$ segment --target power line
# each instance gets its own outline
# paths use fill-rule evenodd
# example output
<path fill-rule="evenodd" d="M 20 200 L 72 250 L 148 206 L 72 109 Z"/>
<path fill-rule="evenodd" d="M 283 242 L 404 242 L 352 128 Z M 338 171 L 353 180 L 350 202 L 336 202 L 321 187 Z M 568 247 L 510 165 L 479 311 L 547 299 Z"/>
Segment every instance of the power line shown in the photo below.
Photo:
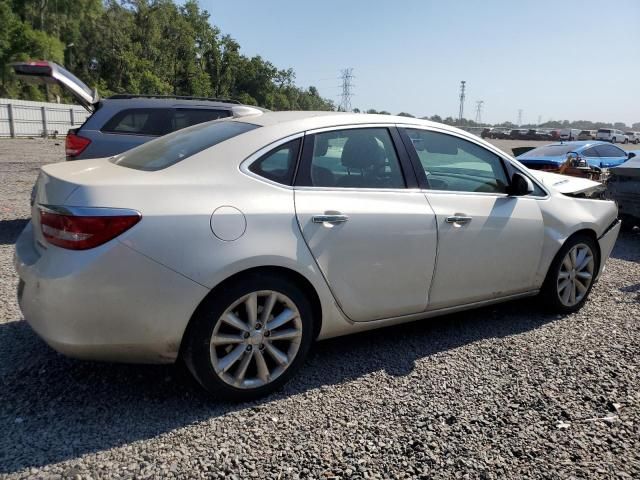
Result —
<path fill-rule="evenodd" d="M 459 111 L 459 121 L 461 122 L 463 118 L 464 107 L 465 93 L 465 87 L 466 81 L 461 81 L 459 100 L 460 100 Z"/>
<path fill-rule="evenodd" d="M 482 100 L 478 100 L 480 101 L 476 101 L 476 109 L 475 122 L 479 124 L 482 123 L 482 112 L 484 101 Z"/>
<path fill-rule="evenodd" d="M 353 68 L 347 68 L 341 70 L 341 84 L 342 90 L 341 99 L 339 107 L 339 110 L 346 112 L 350 112 L 352 108 L 351 107 L 351 97 L 354 95 L 352 89 L 355 87 L 352 81 L 354 77 L 353 72 Z"/>

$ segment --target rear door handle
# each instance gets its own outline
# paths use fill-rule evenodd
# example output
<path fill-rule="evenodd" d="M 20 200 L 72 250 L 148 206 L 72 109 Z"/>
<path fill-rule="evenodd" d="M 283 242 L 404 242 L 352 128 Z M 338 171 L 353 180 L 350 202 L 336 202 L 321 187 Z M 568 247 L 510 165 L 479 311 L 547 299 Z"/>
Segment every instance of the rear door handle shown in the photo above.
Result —
<path fill-rule="evenodd" d="M 328 223 L 332 224 L 343 223 L 347 221 L 349 217 L 347 215 L 339 214 L 326 214 L 324 215 L 314 215 L 312 218 L 313 223 Z"/>
<path fill-rule="evenodd" d="M 460 215 L 454 215 L 446 218 L 446 222 L 452 224 L 467 224 L 471 222 L 472 218 L 472 217 Z"/>

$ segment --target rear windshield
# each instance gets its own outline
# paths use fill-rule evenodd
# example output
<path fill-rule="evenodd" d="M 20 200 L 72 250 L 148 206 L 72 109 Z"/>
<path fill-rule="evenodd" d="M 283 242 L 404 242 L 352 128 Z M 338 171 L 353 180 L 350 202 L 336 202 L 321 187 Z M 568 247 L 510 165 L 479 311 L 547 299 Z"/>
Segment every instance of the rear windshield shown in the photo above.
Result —
<path fill-rule="evenodd" d="M 610 129 L 600 129 L 599 128 L 598 133 L 604 133 L 608 134 L 612 132 L 611 131 Z"/>
<path fill-rule="evenodd" d="M 257 128 L 257 125 L 242 122 L 220 121 L 209 123 L 202 123 L 155 139 L 115 157 L 112 161 L 118 165 L 139 170 L 154 171 L 166 168 L 183 160 L 201 151 L 232 138 Z"/>
<path fill-rule="evenodd" d="M 550 145 L 533 149 L 529 151 L 524 154 L 527 158 L 544 157 L 549 157 L 562 156 L 567 154 L 573 151 L 573 147 L 566 145 Z"/>

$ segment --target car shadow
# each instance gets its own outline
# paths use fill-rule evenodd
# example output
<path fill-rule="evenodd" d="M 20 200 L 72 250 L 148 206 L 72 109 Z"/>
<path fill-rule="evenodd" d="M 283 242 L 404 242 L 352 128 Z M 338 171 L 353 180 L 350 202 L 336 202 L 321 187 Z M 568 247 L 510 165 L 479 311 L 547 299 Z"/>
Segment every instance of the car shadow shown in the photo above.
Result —
<path fill-rule="evenodd" d="M 416 362 L 438 353 L 486 339 L 507 337 L 536 329 L 561 316 L 541 314 L 530 299 L 329 340 L 315 344 L 303 368 L 283 390 L 258 401 L 236 404 L 219 401 L 205 394 L 180 366 L 125 365 L 79 361 L 63 357 L 46 346 L 23 320 L 0 324 L 0 430 L 3 438 L 0 442 L 0 473 L 9 473 L 32 467 L 39 467 L 160 435 L 191 424 L 223 416 L 235 411 L 260 409 L 272 402 L 326 386 L 344 383 L 378 371 L 383 371 L 392 376 L 405 376 L 412 372 Z"/>
<path fill-rule="evenodd" d="M 18 237 L 29 221 L 29 219 L 13 219 L 9 220 L 0 220 L 0 245 L 10 245 L 15 244 Z"/>

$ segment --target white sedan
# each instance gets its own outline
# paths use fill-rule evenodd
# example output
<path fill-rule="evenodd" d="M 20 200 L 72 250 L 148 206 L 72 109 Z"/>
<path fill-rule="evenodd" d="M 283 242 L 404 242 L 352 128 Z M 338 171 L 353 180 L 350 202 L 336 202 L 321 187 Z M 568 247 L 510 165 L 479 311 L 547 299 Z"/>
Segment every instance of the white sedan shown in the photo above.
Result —
<path fill-rule="evenodd" d="M 614 202 L 584 198 L 595 182 L 528 170 L 510 156 L 471 134 L 441 124 L 401 117 L 322 112 L 283 112 L 258 114 L 202 124 L 167 135 L 112 158 L 61 163 L 44 166 L 34 189 L 32 219 L 17 241 L 15 263 L 19 276 L 19 301 L 26 320 L 49 345 L 68 356 L 114 361 L 164 363 L 183 358 L 196 379 L 208 390 L 223 397 L 242 400 L 266 394 L 279 387 L 299 369 L 313 341 L 537 294 L 547 307 L 566 313 L 580 309 L 603 269 L 620 229 Z"/>

